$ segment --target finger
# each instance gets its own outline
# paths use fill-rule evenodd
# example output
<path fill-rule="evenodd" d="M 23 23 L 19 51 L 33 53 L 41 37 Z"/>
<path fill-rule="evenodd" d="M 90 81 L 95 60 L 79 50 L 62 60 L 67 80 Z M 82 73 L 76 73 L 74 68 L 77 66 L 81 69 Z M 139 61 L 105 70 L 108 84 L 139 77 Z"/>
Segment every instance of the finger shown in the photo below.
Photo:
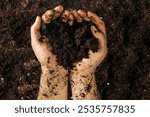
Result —
<path fill-rule="evenodd" d="M 74 21 L 74 16 L 71 14 L 69 14 L 68 21 L 69 25 L 72 26 Z"/>
<path fill-rule="evenodd" d="M 61 18 L 63 22 L 67 22 L 68 21 L 70 12 L 67 10 L 65 10 L 62 15 Z"/>
<path fill-rule="evenodd" d="M 42 14 L 42 19 L 44 22 L 44 23 L 48 24 L 46 23 L 50 23 L 54 16 L 54 10 L 49 10 L 45 12 L 43 16 Z"/>
<path fill-rule="evenodd" d="M 82 10 L 79 10 L 77 11 L 80 17 L 81 17 L 86 21 L 90 21 L 90 19 L 87 15 L 86 11 Z"/>
<path fill-rule="evenodd" d="M 37 16 L 35 22 L 34 23 L 31 27 L 31 39 L 32 41 L 36 41 L 40 39 L 41 37 L 40 29 L 41 25 L 41 17 Z"/>
<path fill-rule="evenodd" d="M 106 49 L 107 47 L 107 42 L 106 38 L 104 34 L 100 32 L 99 31 L 95 26 L 91 26 L 91 31 L 93 35 L 97 40 L 98 38 L 99 46 L 99 50 L 97 51 L 101 50 L 101 51 Z"/>
<path fill-rule="evenodd" d="M 80 16 L 76 10 L 72 10 L 71 12 L 72 14 L 75 18 L 78 23 L 81 23 L 83 20 L 84 19 L 80 17 Z"/>
<path fill-rule="evenodd" d="M 56 7 L 55 6 L 54 11 L 55 11 L 53 19 L 54 20 L 61 16 L 61 15 L 64 10 L 63 6 L 60 5 Z"/>
<path fill-rule="evenodd" d="M 98 30 L 99 30 L 104 34 L 106 35 L 106 30 L 104 22 L 99 18 L 101 17 L 99 17 L 95 14 L 89 11 L 88 12 L 87 14 L 88 16 L 95 25 L 97 26 Z"/>

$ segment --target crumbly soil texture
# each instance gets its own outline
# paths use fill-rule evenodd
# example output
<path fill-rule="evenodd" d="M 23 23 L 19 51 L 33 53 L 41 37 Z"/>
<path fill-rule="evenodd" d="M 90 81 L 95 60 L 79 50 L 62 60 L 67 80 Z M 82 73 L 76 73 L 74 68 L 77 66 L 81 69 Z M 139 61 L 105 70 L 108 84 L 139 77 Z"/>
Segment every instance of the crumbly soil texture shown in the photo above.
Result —
<path fill-rule="evenodd" d="M 81 1 L 73 0 L 5 0 L 1 0 L 0 3 L 0 99 L 12 99 L 16 100 L 31 99 L 36 99 L 38 93 L 41 70 L 40 65 L 33 52 L 31 47 L 30 28 L 34 21 L 37 15 L 42 15 L 46 10 L 51 9 L 59 5 L 63 5 L 65 9 L 82 9 L 87 11 L 91 11 L 102 17 L 106 25 L 107 30 L 108 50 L 107 56 L 101 65 L 98 66 L 95 72 L 98 89 L 102 99 L 115 99 L 113 100 L 122 99 L 150 99 L 150 61 L 150 50 L 149 46 L 150 42 L 150 0 L 126 0 L 122 1 L 118 0 L 79 0 Z M 62 23 L 59 19 L 41 28 L 42 34 L 47 36 L 53 48 L 53 53 L 57 54 L 58 63 L 68 69 L 72 68 L 74 63 L 84 58 L 88 58 L 88 52 L 89 50 L 97 51 L 98 45 L 97 41 L 93 37 L 90 31 L 90 26 L 93 24 L 88 22 L 79 23 L 75 22 L 71 28 L 67 23 Z"/>
<path fill-rule="evenodd" d="M 74 22 L 74 25 L 72 26 L 69 25 L 69 23 L 63 23 L 60 18 L 59 20 L 55 20 L 48 24 L 43 24 L 41 28 L 41 32 L 43 36 L 47 37 L 49 40 L 49 42 L 52 47 L 52 52 L 56 55 L 57 61 L 58 64 L 64 67 L 69 70 L 70 70 L 74 67 L 73 64 L 74 64 L 79 61 L 80 61 L 84 58 L 88 58 L 88 54 L 89 50 L 93 50 L 91 51 L 96 52 L 98 48 L 98 40 L 94 38 L 91 32 L 91 25 L 93 25 L 92 23 L 86 22 L 85 21 L 81 23 Z"/>

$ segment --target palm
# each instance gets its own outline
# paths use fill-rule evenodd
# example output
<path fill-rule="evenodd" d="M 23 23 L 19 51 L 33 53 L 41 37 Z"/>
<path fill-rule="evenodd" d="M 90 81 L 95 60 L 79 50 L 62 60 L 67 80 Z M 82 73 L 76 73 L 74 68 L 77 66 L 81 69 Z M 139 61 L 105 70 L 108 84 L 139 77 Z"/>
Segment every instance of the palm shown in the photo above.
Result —
<path fill-rule="evenodd" d="M 104 22 L 95 14 L 91 12 L 88 12 L 87 14 L 88 16 L 96 26 L 97 27 L 93 26 L 95 25 L 91 26 L 91 31 L 93 35 L 96 39 L 98 39 L 99 44 L 98 51 L 96 52 L 92 52 L 90 49 L 89 54 L 89 58 L 87 59 L 81 59 L 83 60 L 75 64 L 75 67 L 80 70 L 82 71 L 83 70 L 95 70 L 98 65 L 102 62 L 105 57 L 107 53 L 107 46 L 106 31 Z"/>
<path fill-rule="evenodd" d="M 48 44 L 48 39 L 46 37 L 42 36 L 41 35 L 39 29 L 40 31 L 41 23 L 41 18 L 39 17 L 38 16 L 35 23 L 31 28 L 31 44 L 34 52 L 37 58 L 42 65 L 44 65 L 49 66 L 50 64 L 55 65 L 56 65 L 56 59 L 55 55 L 51 52 L 51 47 L 49 43 Z"/>

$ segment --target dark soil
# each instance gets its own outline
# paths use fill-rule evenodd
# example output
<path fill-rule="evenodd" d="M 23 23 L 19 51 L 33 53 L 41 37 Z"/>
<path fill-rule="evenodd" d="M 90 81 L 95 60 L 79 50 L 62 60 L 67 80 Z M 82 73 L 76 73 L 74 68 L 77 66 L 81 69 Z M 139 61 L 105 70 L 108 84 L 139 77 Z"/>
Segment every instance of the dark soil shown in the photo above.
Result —
<path fill-rule="evenodd" d="M 87 11 L 91 11 L 102 17 L 105 22 L 107 28 L 108 48 L 109 49 L 108 54 L 103 63 L 97 68 L 96 73 L 97 83 L 100 94 L 101 92 L 102 99 L 150 99 L 150 50 L 149 46 L 150 42 L 150 0 L 126 0 L 122 1 L 118 0 L 79 0 L 81 1 L 73 0 L 10 0 L 1 0 L 0 3 L 0 99 L 36 99 L 38 91 L 41 70 L 40 65 L 35 56 L 31 48 L 30 27 L 33 23 L 37 15 L 42 15 L 47 9 L 51 9 L 60 4 L 64 6 L 67 9 L 82 9 Z M 58 56 L 58 51 L 63 51 L 59 53 L 64 55 L 63 59 L 57 61 L 62 65 L 68 68 L 73 66 L 70 64 L 83 58 L 87 56 L 88 49 L 96 50 L 96 42 L 90 42 L 90 40 L 94 40 L 89 32 L 90 24 L 85 23 L 79 24 L 76 23 L 73 27 L 69 27 L 69 25 L 58 21 L 55 21 L 49 25 L 57 25 L 53 28 L 47 28 L 51 31 L 48 36 L 50 40 L 53 44 L 54 53 Z M 51 40 L 51 39 L 56 38 L 57 35 L 60 42 Z M 63 42 L 64 46 L 60 48 L 58 45 Z M 62 52 L 68 50 L 64 53 Z M 85 53 L 81 55 L 80 53 Z"/>
<path fill-rule="evenodd" d="M 47 25 L 43 25 L 42 31 L 41 31 L 44 36 L 48 37 L 49 41 L 53 48 L 53 53 L 56 55 L 58 64 L 63 66 L 68 69 L 70 69 L 73 67 L 73 63 L 74 63 L 83 59 L 81 58 L 88 58 L 88 55 L 89 49 L 93 51 L 94 52 L 96 52 L 98 48 L 98 43 L 96 38 L 95 40 L 92 34 L 90 28 L 92 24 L 93 23 L 85 22 L 80 23 L 74 22 L 74 25 L 70 27 L 71 26 L 67 23 L 63 23 L 60 19 L 56 20 Z"/>

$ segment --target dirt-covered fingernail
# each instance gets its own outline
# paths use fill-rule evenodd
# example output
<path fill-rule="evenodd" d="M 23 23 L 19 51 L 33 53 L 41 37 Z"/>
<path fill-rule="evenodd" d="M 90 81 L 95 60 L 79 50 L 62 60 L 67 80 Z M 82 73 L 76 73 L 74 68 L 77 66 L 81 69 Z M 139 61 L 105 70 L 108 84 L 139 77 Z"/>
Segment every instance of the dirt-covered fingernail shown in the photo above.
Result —
<path fill-rule="evenodd" d="M 69 14 L 68 21 L 69 25 L 72 26 L 74 21 L 74 16 L 71 14 Z"/>
<path fill-rule="evenodd" d="M 89 11 L 87 13 L 88 18 L 90 18 L 93 22 L 97 22 L 96 21 L 98 17 L 93 13 Z"/>
<path fill-rule="evenodd" d="M 60 5 L 54 8 L 54 10 L 58 12 L 63 12 L 64 8 L 62 5 Z"/>
<path fill-rule="evenodd" d="M 54 8 L 55 13 L 54 14 L 53 20 L 58 18 L 58 16 L 59 18 L 62 13 L 64 9 L 63 6 L 60 5 Z"/>
<path fill-rule="evenodd" d="M 98 32 L 98 31 L 95 26 L 91 26 L 91 29 L 96 32 Z"/>
<path fill-rule="evenodd" d="M 84 19 L 80 16 L 76 10 L 75 10 L 71 11 L 71 12 L 75 18 L 78 23 L 81 23 L 83 20 Z"/>
<path fill-rule="evenodd" d="M 44 14 L 50 19 L 52 19 L 54 15 L 54 10 L 49 10 Z"/>
<path fill-rule="evenodd" d="M 65 10 L 62 15 L 61 18 L 63 22 L 67 22 L 69 17 L 70 12 L 67 10 Z"/>
<path fill-rule="evenodd" d="M 90 21 L 90 18 L 88 18 L 86 11 L 82 10 L 79 10 L 77 11 L 80 16 L 81 17 L 86 21 Z"/>

